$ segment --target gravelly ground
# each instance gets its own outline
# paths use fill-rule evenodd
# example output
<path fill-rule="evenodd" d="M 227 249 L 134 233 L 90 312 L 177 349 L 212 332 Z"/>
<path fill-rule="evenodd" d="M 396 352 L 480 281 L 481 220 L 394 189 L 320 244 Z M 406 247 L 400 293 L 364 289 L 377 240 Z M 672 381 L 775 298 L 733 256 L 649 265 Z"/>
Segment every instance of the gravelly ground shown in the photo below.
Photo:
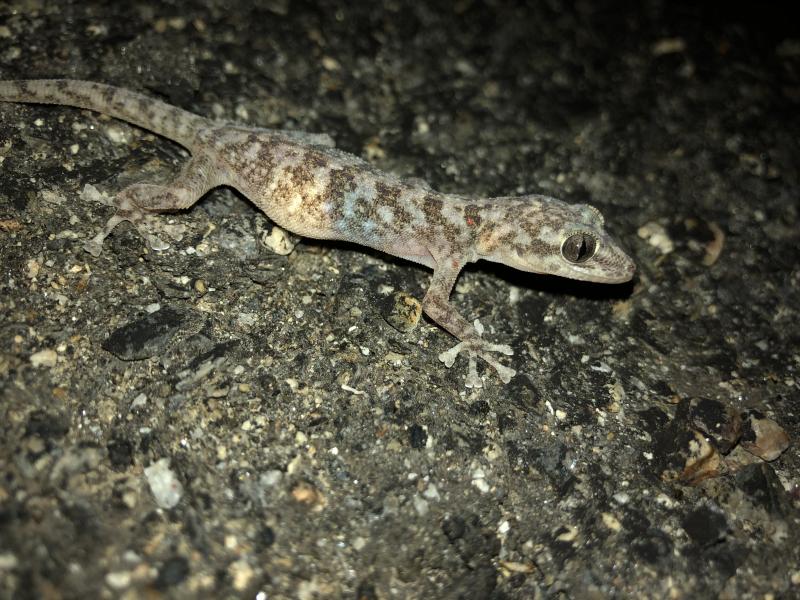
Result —
<path fill-rule="evenodd" d="M 258 241 L 270 224 L 239 195 L 219 189 L 174 221 L 189 228 L 185 239 L 164 253 L 151 253 L 130 227 L 116 230 L 97 259 L 80 248 L 110 213 L 83 186 L 111 194 L 133 180 L 168 178 L 185 157 L 177 147 L 133 127 L 74 109 L 0 104 L 0 414 L 0 596 L 20 598 L 125 597 L 402 598 L 674 597 L 787 598 L 800 594 L 798 453 L 799 413 L 798 122 L 800 118 L 800 42 L 779 5 L 750 9 L 722 2 L 700 8 L 656 1 L 612 8 L 464 1 L 442 10 L 410 3 L 288 3 L 131 4 L 14 2 L 0 6 L 0 78 L 88 78 L 142 90 L 199 113 L 264 126 L 329 132 L 340 146 L 398 174 L 425 178 L 437 189 L 485 196 L 535 192 L 596 205 L 639 264 L 636 281 L 623 287 L 580 284 L 480 264 L 464 272 L 453 298 L 468 317 L 480 317 L 492 339 L 513 344 L 518 376 L 505 386 L 487 371 L 481 391 L 464 389 L 465 359 L 448 370 L 435 358 L 454 341 L 428 320 L 402 334 L 386 323 L 396 292 L 422 299 L 429 275 L 421 268 L 353 246 L 305 241 L 288 257 L 273 255 Z M 181 488 L 159 497 L 150 485 L 160 475 Z"/>

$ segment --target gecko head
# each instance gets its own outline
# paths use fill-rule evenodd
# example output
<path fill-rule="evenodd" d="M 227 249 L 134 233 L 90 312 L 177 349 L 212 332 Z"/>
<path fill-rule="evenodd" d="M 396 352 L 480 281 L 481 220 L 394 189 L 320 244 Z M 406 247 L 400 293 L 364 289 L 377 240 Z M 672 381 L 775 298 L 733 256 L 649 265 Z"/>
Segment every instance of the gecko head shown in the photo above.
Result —
<path fill-rule="evenodd" d="M 559 200 L 542 196 L 525 196 L 517 198 L 502 199 L 502 204 L 494 200 L 491 208 L 492 218 L 484 219 L 477 243 L 479 258 L 501 263 L 523 271 L 561 276 L 579 280 L 606 283 L 622 283 L 630 280 L 635 270 L 634 262 L 605 231 L 603 217 L 597 209 L 585 204 L 570 205 Z"/>

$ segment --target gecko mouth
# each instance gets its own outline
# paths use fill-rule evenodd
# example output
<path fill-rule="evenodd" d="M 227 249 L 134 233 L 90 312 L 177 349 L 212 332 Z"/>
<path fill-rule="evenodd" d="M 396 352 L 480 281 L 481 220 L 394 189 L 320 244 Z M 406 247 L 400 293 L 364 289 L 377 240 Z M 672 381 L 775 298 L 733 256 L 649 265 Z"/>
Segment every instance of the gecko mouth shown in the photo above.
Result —
<path fill-rule="evenodd" d="M 620 260 L 618 264 L 597 268 L 597 264 L 591 265 L 583 265 L 569 264 L 570 271 L 575 273 L 574 278 L 586 281 L 612 284 L 623 283 L 631 280 L 635 272 L 635 264 L 626 256 L 624 260 Z"/>

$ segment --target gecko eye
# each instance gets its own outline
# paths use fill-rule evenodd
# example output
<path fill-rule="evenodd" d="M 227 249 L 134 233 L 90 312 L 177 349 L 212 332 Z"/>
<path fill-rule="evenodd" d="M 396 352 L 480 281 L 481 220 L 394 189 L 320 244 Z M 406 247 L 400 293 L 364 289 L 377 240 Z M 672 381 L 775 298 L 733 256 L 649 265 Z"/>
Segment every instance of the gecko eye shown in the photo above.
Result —
<path fill-rule="evenodd" d="M 562 245 L 561 250 L 562 256 L 568 261 L 575 264 L 586 262 L 594 255 L 597 248 L 597 242 L 595 237 L 590 234 L 583 232 L 579 232 L 571 235 L 566 239 Z"/>

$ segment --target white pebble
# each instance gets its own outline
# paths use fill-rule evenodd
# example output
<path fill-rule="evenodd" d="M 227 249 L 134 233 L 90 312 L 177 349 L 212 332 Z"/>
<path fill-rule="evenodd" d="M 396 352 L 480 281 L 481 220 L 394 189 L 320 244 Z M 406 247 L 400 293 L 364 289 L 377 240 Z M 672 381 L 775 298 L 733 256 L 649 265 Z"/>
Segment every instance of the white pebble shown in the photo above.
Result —
<path fill-rule="evenodd" d="M 170 509 L 177 505 L 183 493 L 183 487 L 173 471 L 169 467 L 169 458 L 163 458 L 145 468 L 144 472 L 153 495 L 157 503 L 161 508 Z"/>
<path fill-rule="evenodd" d="M 54 367 L 57 362 L 57 353 L 51 349 L 45 349 L 47 350 L 42 350 L 35 353 L 30 356 L 30 362 L 35 367 Z"/>

